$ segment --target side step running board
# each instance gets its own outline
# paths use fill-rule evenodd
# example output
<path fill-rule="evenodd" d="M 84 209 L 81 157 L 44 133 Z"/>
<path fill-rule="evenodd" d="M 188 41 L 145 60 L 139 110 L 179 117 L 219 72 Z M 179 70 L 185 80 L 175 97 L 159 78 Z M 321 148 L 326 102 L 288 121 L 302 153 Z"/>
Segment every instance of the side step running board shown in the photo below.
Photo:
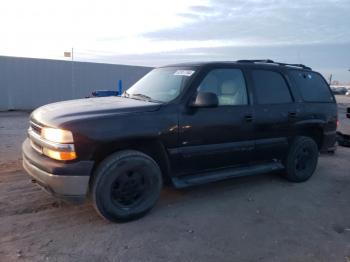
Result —
<path fill-rule="evenodd" d="M 259 174 L 266 173 L 283 169 L 285 167 L 279 162 L 272 162 L 270 163 L 258 164 L 245 167 L 227 168 L 225 169 L 199 173 L 195 175 L 191 175 L 179 177 L 173 177 L 172 180 L 173 183 L 176 188 L 184 188 L 192 186 L 218 181 L 232 178 Z"/>

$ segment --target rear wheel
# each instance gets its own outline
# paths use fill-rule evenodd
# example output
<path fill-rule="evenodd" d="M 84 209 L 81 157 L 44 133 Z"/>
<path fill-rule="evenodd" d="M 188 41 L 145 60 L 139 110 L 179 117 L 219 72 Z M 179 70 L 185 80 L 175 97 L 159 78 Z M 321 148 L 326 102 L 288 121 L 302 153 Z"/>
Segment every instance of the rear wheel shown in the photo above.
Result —
<path fill-rule="evenodd" d="M 319 152 L 318 151 L 318 147 L 316 143 L 312 138 L 308 137 L 302 136 L 295 138 L 290 147 L 285 163 L 286 170 L 285 171 L 285 175 L 288 180 L 295 182 L 302 182 L 308 180 L 313 174 L 315 170 L 317 165 Z"/>
<path fill-rule="evenodd" d="M 156 162 L 149 156 L 138 151 L 130 150 L 118 152 L 108 157 L 100 164 L 95 173 L 92 189 L 92 195 L 94 207 L 101 216 L 110 221 L 117 222 L 124 222 L 140 218 L 150 211 L 155 204 L 159 197 L 162 185 L 162 179 L 161 172 Z"/>

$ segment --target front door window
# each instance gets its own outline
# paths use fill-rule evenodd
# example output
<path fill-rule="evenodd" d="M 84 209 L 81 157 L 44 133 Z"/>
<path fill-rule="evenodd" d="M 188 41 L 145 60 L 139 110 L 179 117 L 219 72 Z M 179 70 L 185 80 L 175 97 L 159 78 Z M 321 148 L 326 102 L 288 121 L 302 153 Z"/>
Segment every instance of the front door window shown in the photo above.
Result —
<path fill-rule="evenodd" d="M 229 106 L 246 105 L 248 104 L 247 91 L 245 82 L 243 74 L 240 69 L 216 69 L 209 72 L 203 80 L 200 85 L 198 89 L 199 92 L 211 92 L 216 94 L 218 98 L 219 102 L 219 106 Z"/>

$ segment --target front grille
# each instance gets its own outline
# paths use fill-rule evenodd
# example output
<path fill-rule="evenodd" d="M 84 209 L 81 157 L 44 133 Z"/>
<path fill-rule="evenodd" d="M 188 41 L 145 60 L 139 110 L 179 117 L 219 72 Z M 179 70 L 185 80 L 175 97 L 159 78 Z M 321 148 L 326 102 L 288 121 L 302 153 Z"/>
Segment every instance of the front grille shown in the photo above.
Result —
<path fill-rule="evenodd" d="M 41 129 L 43 128 L 39 125 L 31 121 L 30 124 L 30 128 L 36 133 L 40 135 L 41 133 Z"/>
<path fill-rule="evenodd" d="M 32 148 L 41 154 L 42 154 L 43 150 L 43 147 L 40 145 L 31 140 L 30 139 L 30 143 L 32 147 Z"/>
<path fill-rule="evenodd" d="M 31 121 L 30 122 L 30 127 L 29 129 L 33 132 L 40 136 L 41 135 L 41 131 L 42 127 L 39 125 Z M 42 150 L 43 150 L 42 146 L 37 143 L 30 138 L 30 143 L 33 149 L 40 153 L 41 154 L 42 154 Z"/>

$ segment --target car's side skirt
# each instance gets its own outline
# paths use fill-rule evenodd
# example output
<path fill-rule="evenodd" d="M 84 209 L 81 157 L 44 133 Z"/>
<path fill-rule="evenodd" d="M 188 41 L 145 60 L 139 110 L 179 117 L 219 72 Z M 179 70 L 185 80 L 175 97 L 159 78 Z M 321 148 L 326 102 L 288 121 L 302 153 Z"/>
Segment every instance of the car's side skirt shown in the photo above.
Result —
<path fill-rule="evenodd" d="M 176 188 L 182 188 L 213 182 L 232 178 L 237 177 L 253 175 L 272 172 L 275 171 L 282 170 L 284 167 L 282 163 L 278 161 L 274 161 L 266 163 L 262 163 L 240 167 L 234 167 L 202 172 L 197 174 L 178 177 L 173 177 L 172 180 L 173 183 Z"/>

